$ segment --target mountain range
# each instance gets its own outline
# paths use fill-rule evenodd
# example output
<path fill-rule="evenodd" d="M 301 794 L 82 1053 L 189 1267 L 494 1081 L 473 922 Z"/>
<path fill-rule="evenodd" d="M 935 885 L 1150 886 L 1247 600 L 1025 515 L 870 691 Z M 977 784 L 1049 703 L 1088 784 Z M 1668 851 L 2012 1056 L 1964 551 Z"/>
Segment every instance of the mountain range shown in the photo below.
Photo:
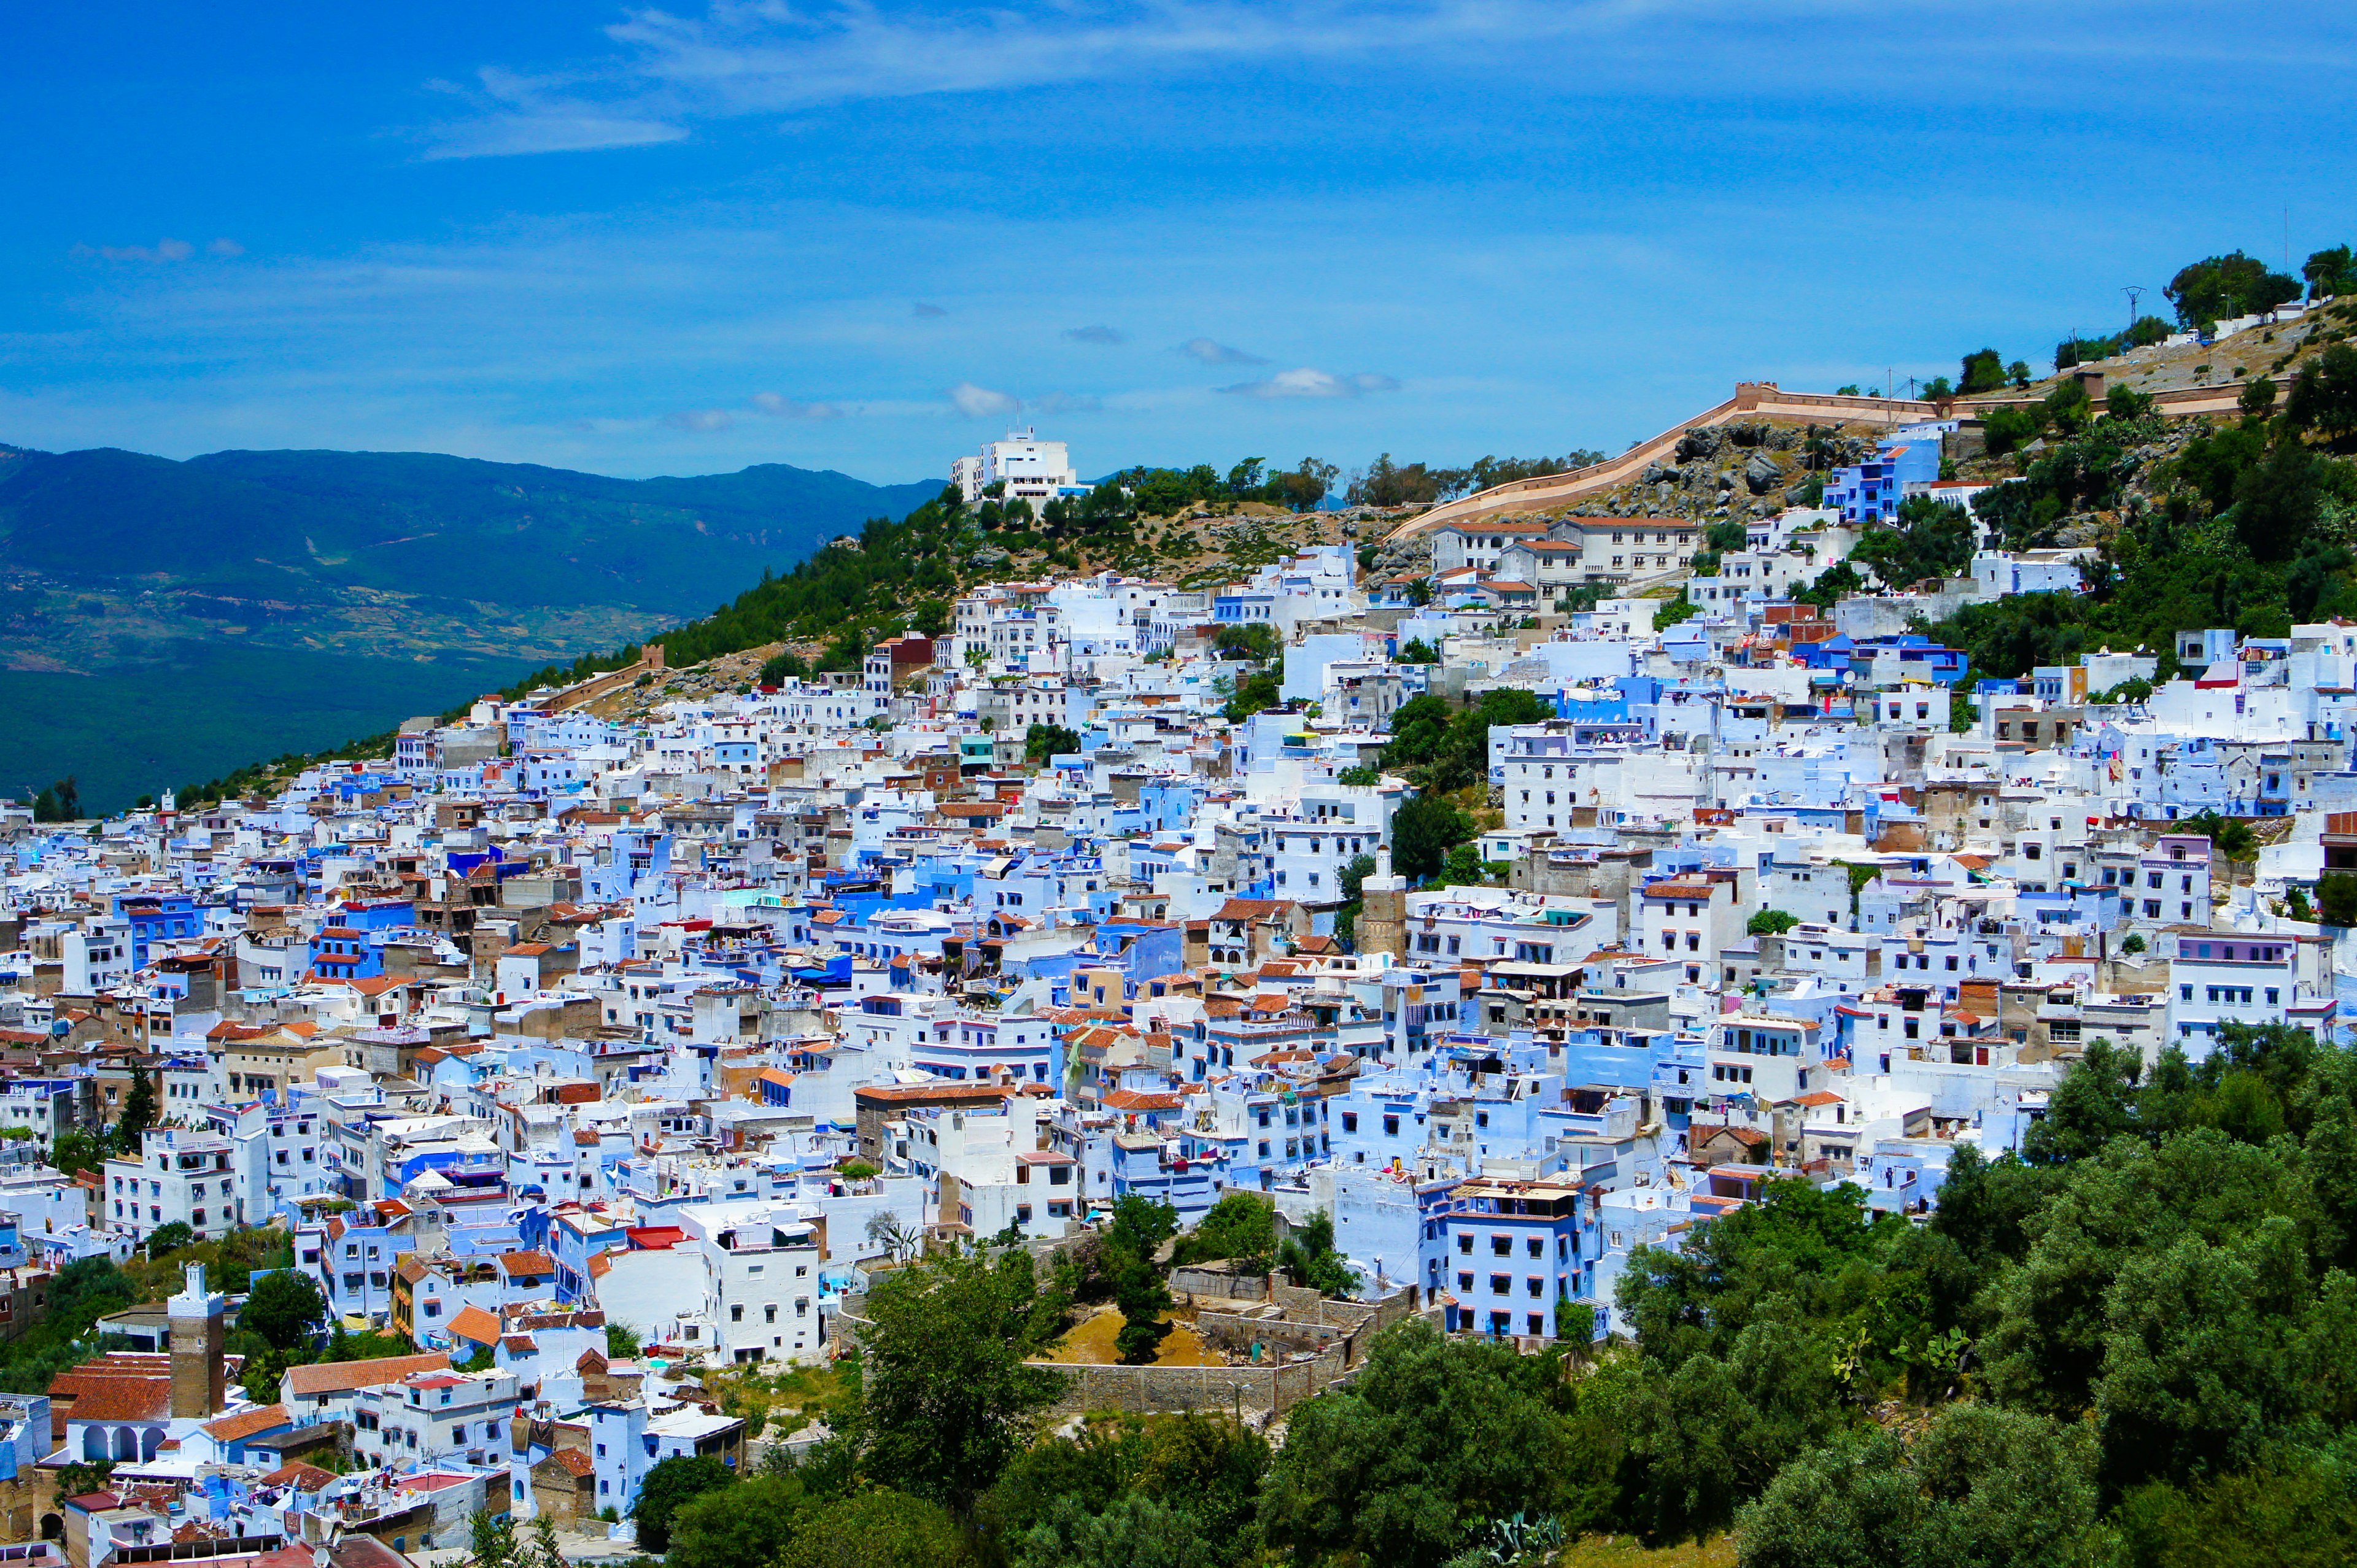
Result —
<path fill-rule="evenodd" d="M 0 731 L 0 795 L 76 776 L 86 809 L 118 809 L 143 794 L 282 751 L 307 750 L 383 728 L 390 714 L 437 711 L 548 663 L 620 644 L 724 600 L 873 516 L 899 517 L 941 489 L 939 480 L 878 487 L 839 473 L 767 464 L 727 475 L 635 479 L 432 454 L 229 450 L 179 461 L 111 448 L 55 454 L 0 446 L 0 696 L 18 722 Z"/>

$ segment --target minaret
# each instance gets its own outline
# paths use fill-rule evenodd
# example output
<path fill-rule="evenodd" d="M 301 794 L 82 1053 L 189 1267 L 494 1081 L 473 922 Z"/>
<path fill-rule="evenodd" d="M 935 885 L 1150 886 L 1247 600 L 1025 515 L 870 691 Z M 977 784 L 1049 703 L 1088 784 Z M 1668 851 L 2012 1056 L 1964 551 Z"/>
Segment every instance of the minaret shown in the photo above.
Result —
<path fill-rule="evenodd" d="M 1355 929 L 1356 945 L 1361 954 L 1386 953 L 1398 954 L 1405 952 L 1405 878 L 1394 874 L 1390 846 L 1380 845 L 1376 854 L 1377 868 L 1361 882 L 1361 894 L 1363 907 Z"/>
<path fill-rule="evenodd" d="M 169 1299 L 171 1412 L 175 1418 L 206 1419 L 221 1412 L 227 1402 L 224 1353 L 227 1295 L 208 1292 L 203 1263 L 188 1264 L 184 1291 Z"/>

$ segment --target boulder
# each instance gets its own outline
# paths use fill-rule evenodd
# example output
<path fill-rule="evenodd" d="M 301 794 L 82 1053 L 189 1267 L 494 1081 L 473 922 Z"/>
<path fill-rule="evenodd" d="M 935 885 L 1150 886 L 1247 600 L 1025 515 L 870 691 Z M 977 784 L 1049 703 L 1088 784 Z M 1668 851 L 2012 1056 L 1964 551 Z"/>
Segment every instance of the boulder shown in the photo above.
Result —
<path fill-rule="evenodd" d="M 1676 456 L 1683 462 L 1713 456 L 1719 451 L 1723 443 L 1723 433 L 1716 427 L 1703 427 L 1688 430 L 1680 437 L 1676 449 Z"/>
<path fill-rule="evenodd" d="M 1782 476 L 1780 466 L 1764 453 L 1755 451 L 1745 466 L 1742 476 L 1748 488 L 1754 496 L 1763 495 L 1780 483 Z"/>

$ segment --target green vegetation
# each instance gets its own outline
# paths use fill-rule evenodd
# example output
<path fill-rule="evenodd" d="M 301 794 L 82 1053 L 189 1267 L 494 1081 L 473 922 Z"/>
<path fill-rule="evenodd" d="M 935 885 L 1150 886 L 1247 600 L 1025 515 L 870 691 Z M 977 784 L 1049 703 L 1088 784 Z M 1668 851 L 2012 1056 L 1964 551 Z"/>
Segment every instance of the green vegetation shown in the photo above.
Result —
<path fill-rule="evenodd" d="M 1754 936 L 1764 935 L 1781 935 L 1799 923 L 1798 917 L 1780 909 L 1765 909 L 1752 915 L 1747 924 L 1747 934 Z"/>
<path fill-rule="evenodd" d="M 1485 692 L 1467 708 L 1454 710 L 1443 696 L 1430 693 L 1421 693 L 1394 710 L 1389 728 L 1393 738 L 1384 752 L 1384 766 L 1405 770 L 1409 781 L 1424 791 L 1448 792 L 1488 779 L 1488 736 L 1493 725 L 1534 725 L 1554 715 L 1552 706 L 1533 692 L 1501 688 Z"/>
<path fill-rule="evenodd" d="M 1683 584 L 1674 596 L 1664 603 L 1655 611 L 1653 625 L 1656 631 L 1663 630 L 1690 619 L 1701 613 L 1701 607 L 1691 598 L 1685 587 Z"/>
<path fill-rule="evenodd" d="M 1338 886 L 1343 901 L 1335 917 L 1334 936 L 1347 950 L 1355 951 L 1355 926 L 1363 910 L 1363 881 L 1376 871 L 1377 863 L 1372 855 L 1362 854 L 1347 862 L 1338 874 Z"/>
<path fill-rule="evenodd" d="M 1270 1198 L 1251 1191 L 1230 1191 L 1211 1207 L 1193 1230 L 1178 1239 L 1171 1258 L 1175 1266 L 1229 1260 L 1242 1274 L 1265 1273 L 1275 1248 L 1274 1203 Z"/>
<path fill-rule="evenodd" d="M 1927 578 L 1946 578 L 1964 575 L 1969 568 L 1974 548 L 1975 526 L 1964 508 L 1937 501 L 1925 495 L 1904 499 L 1891 527 L 1869 523 L 1848 560 L 1871 571 L 1886 588 L 1904 590 Z"/>
<path fill-rule="evenodd" d="M 837 1435 L 823 1460 L 868 1481 L 928 1499 L 963 1515 L 1028 1440 L 1030 1416 L 1054 1398 L 1060 1383 L 1056 1374 L 1024 1365 L 1025 1358 L 1047 1347 L 1062 1329 L 1069 1300 L 1059 1288 L 1039 1291 L 1028 1253 L 1012 1249 L 993 1259 L 959 1256 L 888 1273 L 871 1290 L 856 1354 L 845 1362 L 849 1391 L 831 1416 Z"/>
<path fill-rule="evenodd" d="M 2301 284 L 2287 275 L 2270 272 L 2264 263 L 2237 250 L 2223 256 L 2209 257 L 2181 268 L 2163 292 L 2175 307 L 2180 325 L 2188 328 L 2207 328 L 2222 319 L 2264 312 L 2280 304 L 2301 297 Z"/>
<path fill-rule="evenodd" d="M 1399 465 L 1385 452 L 1351 482 L 1345 498 L 1351 504 L 1391 508 L 1431 503 L 1518 480 L 1563 472 L 1601 462 L 1604 454 L 1581 448 L 1559 457 L 1501 458 L 1488 455 L 1463 468 L 1432 467 L 1421 462 Z"/>
<path fill-rule="evenodd" d="M 1449 850 L 1472 837 L 1476 829 L 1470 818 L 1443 798 L 1430 794 L 1419 794 L 1404 803 L 1393 818 L 1393 863 L 1396 874 L 1415 881 L 1440 874 Z"/>
<path fill-rule="evenodd" d="M 638 1544 L 651 1552 L 661 1553 L 669 1551 L 671 1520 L 681 1507 L 699 1496 L 730 1487 L 737 1479 L 735 1472 L 716 1456 L 697 1455 L 667 1457 L 651 1467 L 643 1478 L 631 1515 L 637 1525 Z"/>
<path fill-rule="evenodd" d="M 1359 1272 L 1349 1265 L 1336 1248 L 1331 1215 L 1320 1210 L 1285 1240 L 1277 1251 L 1276 1263 L 1291 1283 L 1339 1298 L 1347 1297 L 1358 1288 Z"/>
<path fill-rule="evenodd" d="M 1035 764 L 1043 763 L 1054 756 L 1077 754 L 1081 748 L 1081 738 L 1077 733 L 1063 726 L 1034 722 L 1027 731 L 1025 751 L 1027 760 Z"/>
<path fill-rule="evenodd" d="M 2161 436 L 2149 420 L 2104 420 L 2038 457 L 2023 478 L 1980 497 L 1978 510 L 2014 550 L 2049 544 L 2064 518 L 2093 512 L 2116 515 L 2117 525 L 2104 536 L 2086 594 L 2030 594 L 1967 607 L 1929 633 L 1970 653 L 1975 675 L 2018 676 L 2039 665 L 2065 664 L 2094 646 L 2168 648 L 2181 627 L 2232 626 L 2247 635 L 2283 636 L 2295 622 L 2357 612 L 2351 521 L 2357 501 L 2357 470 L 2303 440 L 2303 430 L 2338 417 L 2342 384 L 2357 389 L 2357 349 L 2350 350 L 2345 370 L 2319 363 L 2301 371 L 2315 391 L 2298 415 L 2222 426 L 2187 440 L 2174 461 L 2144 480 L 2161 489 L 2157 505 L 2129 493 L 2136 448 Z"/>

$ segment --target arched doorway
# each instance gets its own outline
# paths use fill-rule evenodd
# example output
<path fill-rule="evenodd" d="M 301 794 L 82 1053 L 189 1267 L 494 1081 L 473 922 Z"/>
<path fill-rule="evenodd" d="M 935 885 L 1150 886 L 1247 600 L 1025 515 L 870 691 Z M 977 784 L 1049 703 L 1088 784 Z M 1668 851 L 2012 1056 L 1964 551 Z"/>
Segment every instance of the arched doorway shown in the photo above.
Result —
<path fill-rule="evenodd" d="M 39 1538 L 46 1541 L 61 1541 L 64 1537 L 64 1522 L 60 1515 L 54 1513 L 45 1513 L 39 1519 Z"/>

